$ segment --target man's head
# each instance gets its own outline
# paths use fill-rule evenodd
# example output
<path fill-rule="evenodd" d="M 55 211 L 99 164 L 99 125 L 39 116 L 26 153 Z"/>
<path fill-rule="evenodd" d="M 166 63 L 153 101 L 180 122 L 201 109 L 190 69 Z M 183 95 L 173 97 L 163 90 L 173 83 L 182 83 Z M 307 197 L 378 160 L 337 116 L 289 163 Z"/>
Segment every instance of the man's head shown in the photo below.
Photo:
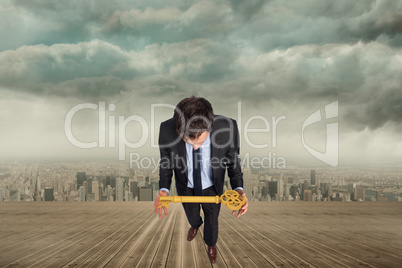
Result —
<path fill-rule="evenodd" d="M 196 149 L 198 149 L 206 139 L 208 135 L 211 130 L 212 125 L 214 121 L 214 115 L 212 107 L 209 101 L 203 98 L 198 98 L 192 95 L 192 97 L 181 100 L 177 105 L 173 116 L 177 133 L 185 140 L 183 141 L 190 143 Z"/>

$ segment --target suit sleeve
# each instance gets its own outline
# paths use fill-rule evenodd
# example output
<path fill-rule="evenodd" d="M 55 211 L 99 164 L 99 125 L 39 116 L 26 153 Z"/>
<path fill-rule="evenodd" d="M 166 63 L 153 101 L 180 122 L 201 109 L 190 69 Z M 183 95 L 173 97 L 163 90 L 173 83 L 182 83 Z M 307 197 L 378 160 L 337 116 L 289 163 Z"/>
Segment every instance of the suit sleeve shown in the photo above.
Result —
<path fill-rule="evenodd" d="M 233 190 L 239 187 L 243 188 L 243 174 L 241 170 L 241 164 L 239 156 L 239 151 L 240 151 L 239 147 L 240 145 L 239 136 L 239 132 L 236 121 L 232 119 L 233 125 L 232 127 L 231 125 L 231 130 L 233 133 L 233 140 L 230 144 L 228 152 L 226 156 L 228 161 L 226 165 L 227 167 L 228 175 L 230 179 L 230 183 Z"/>
<path fill-rule="evenodd" d="M 172 182 L 173 168 L 170 155 L 169 152 L 170 152 L 169 148 L 165 145 L 167 144 L 164 138 L 164 135 L 163 126 L 161 123 L 159 137 L 158 143 L 159 141 L 160 157 L 159 178 L 159 189 L 164 188 L 170 190 L 171 182 Z"/>

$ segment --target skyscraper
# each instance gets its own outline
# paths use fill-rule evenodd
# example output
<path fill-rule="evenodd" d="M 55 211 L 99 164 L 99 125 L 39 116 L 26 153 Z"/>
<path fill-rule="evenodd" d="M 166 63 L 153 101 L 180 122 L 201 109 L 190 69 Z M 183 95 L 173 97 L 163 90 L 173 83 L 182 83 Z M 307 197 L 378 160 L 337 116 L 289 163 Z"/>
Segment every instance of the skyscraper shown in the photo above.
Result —
<path fill-rule="evenodd" d="M 268 192 L 272 199 L 276 198 L 275 197 L 276 194 L 277 196 L 279 192 L 278 190 L 279 186 L 278 185 L 278 181 L 269 181 L 268 184 Z"/>
<path fill-rule="evenodd" d="M 137 199 L 138 201 L 138 183 L 135 181 L 130 181 L 129 187 L 131 194 L 132 192 L 133 200 L 135 200 Z"/>
<path fill-rule="evenodd" d="M 106 176 L 106 180 L 105 187 L 108 187 L 106 186 L 111 185 L 111 176 Z"/>
<path fill-rule="evenodd" d="M 348 193 L 354 193 L 354 191 L 356 187 L 356 183 L 349 183 L 348 186 Z"/>
<path fill-rule="evenodd" d="M 89 176 L 88 178 L 87 176 L 87 184 L 88 190 L 87 188 L 87 193 L 93 193 L 92 188 L 92 181 L 93 181 L 95 180 L 93 176 Z"/>
<path fill-rule="evenodd" d="M 309 189 L 309 184 L 308 180 L 305 180 L 303 184 L 301 186 L 301 199 L 304 200 L 304 191 Z"/>
<path fill-rule="evenodd" d="M 268 194 L 268 187 L 266 186 L 262 186 L 261 189 L 261 198 L 265 200 L 267 198 Z"/>
<path fill-rule="evenodd" d="M 53 187 L 46 187 L 44 191 L 45 197 L 45 201 L 54 201 L 54 191 Z"/>
<path fill-rule="evenodd" d="M 77 177 L 77 191 L 83 184 L 83 182 L 87 180 L 86 176 L 86 172 L 77 172 L 76 179 Z"/>
<path fill-rule="evenodd" d="M 92 192 L 94 195 L 94 199 L 95 201 L 99 201 L 100 199 L 100 190 L 99 181 L 95 180 L 93 181 L 92 182 Z"/>
<path fill-rule="evenodd" d="M 333 194 L 332 189 L 332 185 L 330 185 L 332 184 L 328 185 L 328 194 L 327 192 L 328 196 L 328 201 L 332 201 L 331 200 Z"/>
<path fill-rule="evenodd" d="M 112 196 L 114 196 L 113 192 L 113 188 L 109 185 L 107 187 L 107 201 L 114 201 L 114 197 Z"/>
<path fill-rule="evenodd" d="M 154 191 L 158 191 L 159 189 L 159 182 L 158 181 L 154 181 L 151 183 Z"/>
<path fill-rule="evenodd" d="M 84 191 L 84 201 L 87 201 L 88 199 L 88 192 L 89 194 L 88 189 L 88 182 L 86 181 L 84 181 L 82 187 L 83 185 Z"/>
<path fill-rule="evenodd" d="M 282 177 L 282 173 L 278 179 L 278 194 L 280 198 L 283 198 L 284 192 L 284 181 Z"/>
<path fill-rule="evenodd" d="M 79 201 L 85 201 L 85 190 L 84 186 L 80 186 L 79 191 L 78 189 L 79 195 Z"/>
<path fill-rule="evenodd" d="M 356 187 L 355 190 L 355 195 L 354 193 L 355 200 L 360 201 L 365 201 L 365 189 L 361 187 Z"/>
<path fill-rule="evenodd" d="M 311 170 L 310 183 L 310 185 L 316 185 L 316 172 L 315 170 Z"/>
<path fill-rule="evenodd" d="M 296 200 L 298 195 L 299 189 L 300 188 L 296 185 L 292 185 L 290 188 L 290 195 L 294 198 L 292 199 Z"/>
<path fill-rule="evenodd" d="M 304 190 L 303 195 L 303 200 L 306 201 L 312 201 L 312 194 L 311 190 Z"/>
<path fill-rule="evenodd" d="M 139 190 L 139 196 L 138 201 L 153 201 L 153 191 L 151 186 L 147 186 L 143 187 L 140 187 Z"/>
<path fill-rule="evenodd" d="M 109 185 L 113 188 L 116 188 L 116 178 L 112 176 L 110 178 L 110 184 L 107 185 Z"/>
<path fill-rule="evenodd" d="M 332 188 L 331 183 L 325 182 L 321 183 L 320 182 L 320 186 L 321 194 L 322 194 L 324 198 L 330 198 L 332 195 Z M 329 189 L 331 189 L 330 193 L 329 190 Z"/>
<path fill-rule="evenodd" d="M 124 179 L 122 178 L 116 178 L 116 201 L 124 201 Z"/>
<path fill-rule="evenodd" d="M 249 168 L 245 168 L 243 171 L 243 177 L 244 185 L 243 183 L 244 193 L 245 191 L 247 198 L 248 196 L 249 201 L 252 201 L 253 197 L 253 188 L 252 177 L 252 173 L 250 169 Z"/>

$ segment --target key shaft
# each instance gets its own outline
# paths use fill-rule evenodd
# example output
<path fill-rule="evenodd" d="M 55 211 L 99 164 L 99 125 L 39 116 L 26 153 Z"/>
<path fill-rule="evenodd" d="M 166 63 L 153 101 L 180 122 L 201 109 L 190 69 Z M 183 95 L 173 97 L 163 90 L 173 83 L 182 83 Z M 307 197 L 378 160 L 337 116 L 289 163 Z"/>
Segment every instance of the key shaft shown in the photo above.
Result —
<path fill-rule="evenodd" d="M 177 203 L 214 203 L 218 204 L 221 203 L 225 205 L 232 210 L 240 210 L 241 206 L 245 204 L 245 199 L 239 195 L 236 191 L 228 190 L 221 196 L 176 196 L 178 195 L 172 196 L 160 196 L 160 204 L 159 208 L 168 208 L 170 202 Z"/>

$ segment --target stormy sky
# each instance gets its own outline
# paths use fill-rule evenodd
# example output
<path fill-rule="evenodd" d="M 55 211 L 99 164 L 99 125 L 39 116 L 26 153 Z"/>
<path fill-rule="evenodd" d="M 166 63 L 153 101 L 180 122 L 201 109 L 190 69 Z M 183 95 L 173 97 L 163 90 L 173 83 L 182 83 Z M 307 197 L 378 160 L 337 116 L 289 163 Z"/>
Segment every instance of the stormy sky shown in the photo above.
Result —
<path fill-rule="evenodd" d="M 338 124 L 339 166 L 401 165 L 402 156 L 402 0 L 325 1 L 321 0 L 287 1 L 188 1 L 118 1 L 88 1 L 16 0 L 0 2 L 0 160 L 24 159 L 37 160 L 88 160 L 105 159 L 118 160 L 122 137 L 133 144 L 146 140 L 140 148 L 125 148 L 126 155 L 135 152 L 142 156 L 158 156 L 157 139 L 160 122 L 171 117 L 174 111 L 167 105 L 176 105 L 181 99 L 193 95 L 207 98 L 212 103 L 215 113 L 228 116 L 238 120 L 242 138 L 241 155 L 264 157 L 274 153 L 285 160 L 287 166 L 318 165 L 323 163 L 307 151 L 302 141 L 302 126 L 306 119 L 317 110 L 321 110 L 322 120 L 304 129 L 304 142 L 310 147 L 325 154 L 326 146 L 327 124 Z M 96 109 L 85 108 L 76 112 L 71 121 L 71 132 L 76 139 L 84 143 L 97 142 L 97 147 L 101 147 L 99 136 L 105 137 L 105 147 L 84 149 L 73 145 L 66 135 L 66 118 L 71 109 L 82 104 L 98 105 Z M 326 119 L 324 106 L 338 102 L 338 117 Z M 101 104 L 105 103 L 105 130 L 99 127 Z M 131 116 L 134 121 L 119 129 L 119 116 L 125 120 Z M 243 133 L 247 123 L 249 129 L 261 129 L 260 133 Z M 115 137 L 114 142 L 109 141 L 109 130 Z M 274 130 L 274 120 L 283 117 Z M 161 107 L 151 108 L 155 103 L 167 106 Z"/>

